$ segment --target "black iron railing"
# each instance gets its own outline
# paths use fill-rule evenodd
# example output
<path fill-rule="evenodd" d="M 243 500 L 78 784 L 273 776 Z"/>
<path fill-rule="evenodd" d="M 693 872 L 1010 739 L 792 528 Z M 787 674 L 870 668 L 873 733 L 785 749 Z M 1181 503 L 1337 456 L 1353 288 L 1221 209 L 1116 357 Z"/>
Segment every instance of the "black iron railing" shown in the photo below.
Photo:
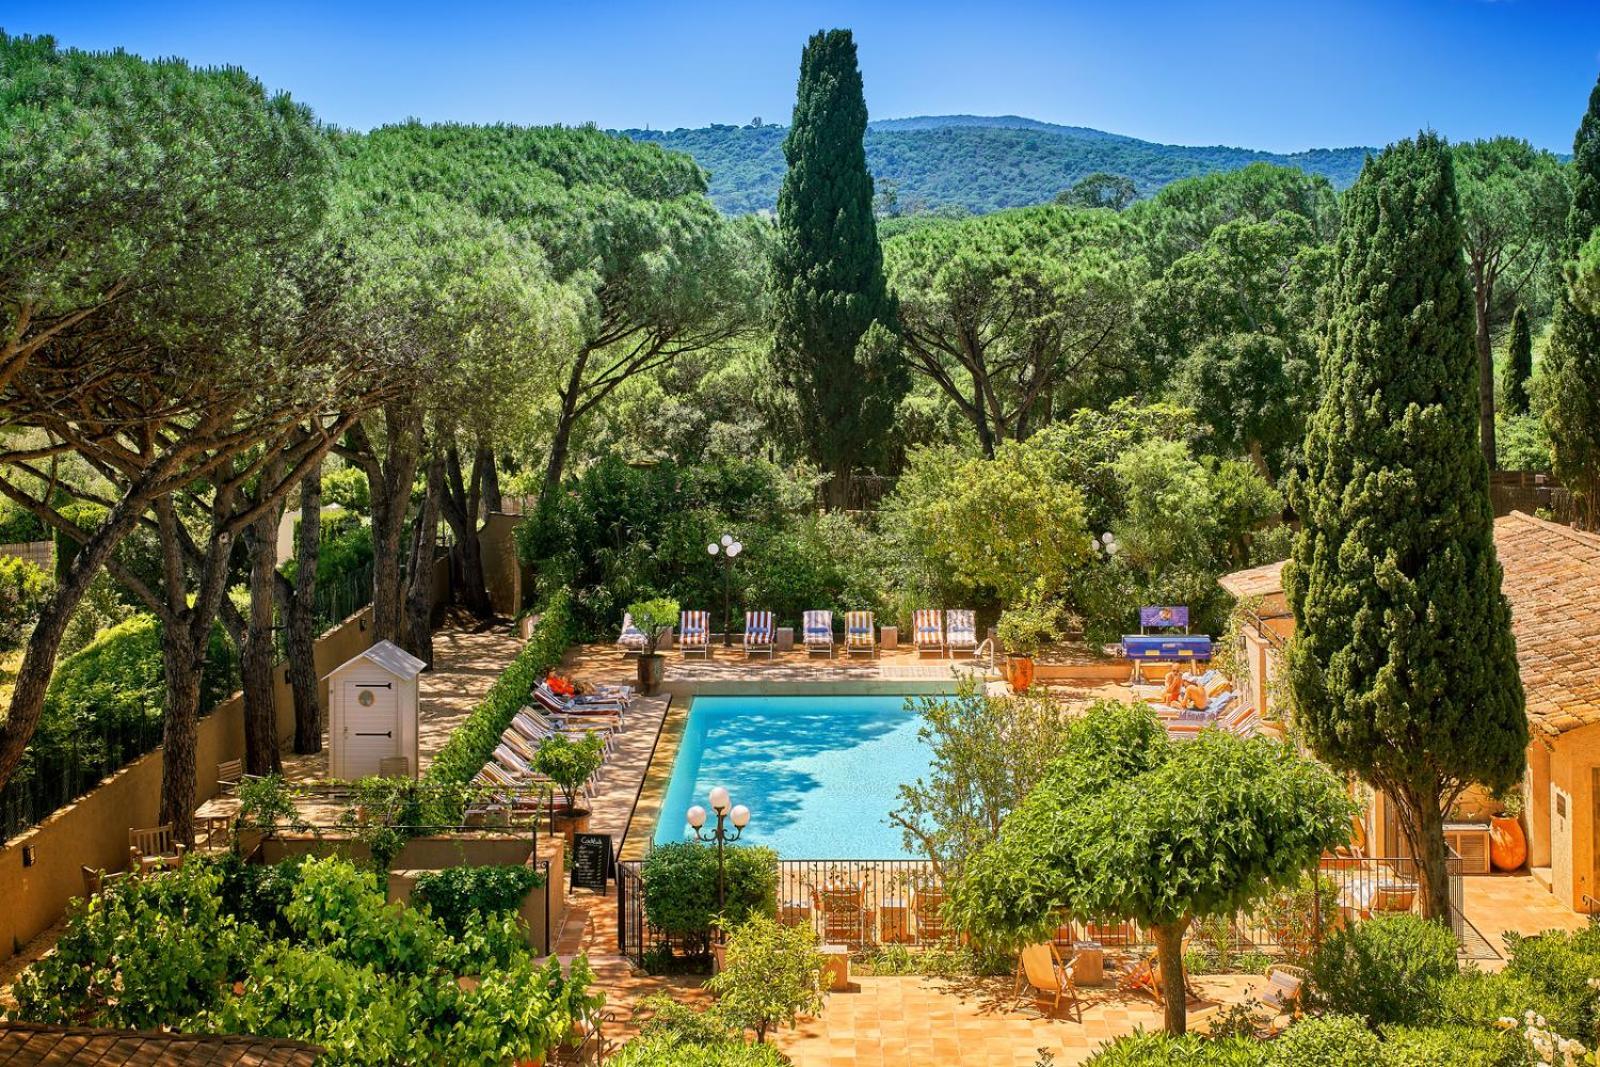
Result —
<path fill-rule="evenodd" d="M 944 920 L 944 888 L 931 863 L 914 860 L 781 860 L 779 864 L 775 910 L 781 923 L 810 926 L 825 943 L 845 945 L 859 953 L 893 945 L 921 949 L 953 944 L 958 935 Z M 1329 858 L 1324 859 L 1313 881 L 1311 874 L 1231 917 L 1198 921 L 1190 928 L 1190 944 L 1226 956 L 1253 953 L 1306 959 L 1332 930 L 1379 915 L 1422 912 L 1422 888 L 1416 862 L 1408 857 Z M 623 954 L 642 964 L 647 954 L 669 948 L 672 955 L 693 955 L 705 940 L 674 937 L 651 927 L 645 916 L 641 861 L 618 863 L 618 942 Z M 1063 914 L 1054 939 L 1065 947 L 1092 941 L 1111 951 L 1146 952 L 1155 949 L 1151 932 L 1130 920 L 1097 921 Z M 1495 955 L 1463 916 L 1460 860 L 1452 856 L 1449 865 L 1453 925 L 1464 955 L 1479 959 Z"/>

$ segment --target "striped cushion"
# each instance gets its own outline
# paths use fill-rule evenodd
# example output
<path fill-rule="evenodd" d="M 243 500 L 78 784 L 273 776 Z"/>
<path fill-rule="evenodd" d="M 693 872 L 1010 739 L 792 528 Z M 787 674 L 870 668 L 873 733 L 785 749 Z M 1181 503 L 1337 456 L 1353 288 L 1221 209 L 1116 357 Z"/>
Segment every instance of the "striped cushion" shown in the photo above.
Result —
<path fill-rule="evenodd" d="M 846 636 L 848 643 L 855 645 L 868 644 L 872 643 L 874 616 L 872 612 L 846 612 Z"/>
<path fill-rule="evenodd" d="M 619 639 L 618 644 L 625 647 L 643 649 L 648 643 L 647 635 L 634 624 L 631 614 L 625 614 Z"/>
<path fill-rule="evenodd" d="M 771 643 L 773 632 L 773 617 L 770 611 L 746 612 L 745 633 L 745 643 L 766 644 Z"/>
<path fill-rule="evenodd" d="M 832 613 L 828 611 L 805 611 L 803 619 L 803 628 L 805 640 L 809 643 L 815 643 L 823 641 L 832 642 Z"/>
<path fill-rule="evenodd" d="M 683 644 L 703 644 L 708 641 L 709 633 L 708 611 L 685 611 L 681 613 L 680 626 L 680 638 Z"/>
<path fill-rule="evenodd" d="M 942 631 L 940 614 L 937 610 L 914 610 L 913 617 L 913 626 L 915 641 L 918 645 L 939 645 L 942 640 Z"/>

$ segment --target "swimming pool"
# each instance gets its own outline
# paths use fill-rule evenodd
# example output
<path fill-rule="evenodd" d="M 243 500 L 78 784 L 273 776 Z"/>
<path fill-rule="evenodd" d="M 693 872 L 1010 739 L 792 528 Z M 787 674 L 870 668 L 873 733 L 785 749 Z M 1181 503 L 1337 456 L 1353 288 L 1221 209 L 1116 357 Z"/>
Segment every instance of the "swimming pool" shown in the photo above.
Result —
<path fill-rule="evenodd" d="M 915 859 L 904 847 L 901 831 L 888 822 L 887 813 L 897 806 L 898 787 L 928 773 L 931 751 L 917 736 L 920 716 L 907 708 L 905 695 L 833 696 L 712 696 L 693 698 L 654 836 L 655 843 L 693 839 L 684 816 L 691 804 L 706 806 L 706 793 L 713 785 L 727 786 L 735 804 L 746 804 L 753 814 L 741 841 L 771 847 L 785 859 Z"/>

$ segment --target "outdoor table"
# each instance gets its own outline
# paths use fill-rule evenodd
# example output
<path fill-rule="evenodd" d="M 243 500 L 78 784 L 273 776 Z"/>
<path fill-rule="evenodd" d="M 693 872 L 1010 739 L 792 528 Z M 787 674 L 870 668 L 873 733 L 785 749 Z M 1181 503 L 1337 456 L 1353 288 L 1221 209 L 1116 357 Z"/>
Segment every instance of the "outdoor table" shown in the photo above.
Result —
<path fill-rule="evenodd" d="M 880 646 L 885 649 L 895 649 L 898 645 L 898 627 L 894 625 L 886 625 L 880 627 Z"/>
<path fill-rule="evenodd" d="M 1104 949 L 1100 943 L 1092 941 L 1075 942 L 1071 964 L 1074 980 L 1081 985 L 1098 985 L 1104 981 Z"/>
<path fill-rule="evenodd" d="M 238 815 L 243 805 L 237 795 L 219 795 L 206 801 L 195 810 L 194 819 L 197 827 L 204 827 L 205 845 L 208 850 L 212 849 L 216 843 L 220 833 L 225 833 L 229 825 Z"/>

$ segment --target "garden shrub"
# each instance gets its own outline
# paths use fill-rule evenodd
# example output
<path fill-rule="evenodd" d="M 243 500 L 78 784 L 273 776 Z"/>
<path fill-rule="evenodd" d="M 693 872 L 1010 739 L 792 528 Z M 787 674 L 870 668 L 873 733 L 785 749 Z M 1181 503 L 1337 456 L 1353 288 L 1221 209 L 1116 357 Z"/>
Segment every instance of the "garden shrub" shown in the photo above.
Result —
<path fill-rule="evenodd" d="M 275 864 L 249 864 L 235 853 L 228 853 L 215 859 L 197 858 L 188 862 L 211 864 L 220 876 L 219 894 L 221 913 L 240 923 L 254 925 L 272 937 L 286 936 L 290 929 L 284 913 L 293 897 L 306 856 L 289 857 Z"/>
<path fill-rule="evenodd" d="M 207 864 L 191 863 L 159 876 L 121 879 L 100 895 L 71 903 L 65 930 L 53 951 L 26 970 L 16 982 L 17 1018 L 35 1022 L 152 1029 L 210 1007 L 220 997 L 224 981 L 255 955 L 263 937 L 257 928 L 239 924 L 221 910 L 221 873 Z"/>
<path fill-rule="evenodd" d="M 1413 1022 L 1426 1016 L 1438 986 L 1457 973 L 1457 944 L 1449 928 L 1413 915 L 1380 916 L 1334 932 L 1310 967 L 1315 1001 L 1332 1011 L 1365 1017 L 1373 1026 Z"/>
<path fill-rule="evenodd" d="M 665 992 L 644 998 L 637 1007 L 635 1014 L 648 1016 L 640 1024 L 638 1037 L 627 1043 L 609 1063 L 626 1067 L 779 1067 L 790 1062 L 774 1046 L 747 1044 L 742 1031 L 736 1031 L 714 1004 L 704 1011 L 676 1002 Z"/>
<path fill-rule="evenodd" d="M 356 515 L 370 515 L 371 509 L 370 487 L 366 474 L 356 467 L 343 467 L 324 471 L 321 481 L 321 493 L 324 506 L 337 505 Z"/>
<path fill-rule="evenodd" d="M 44 602 L 52 592 L 54 582 L 47 573 L 28 561 L 10 555 L 0 555 L 0 651 L 10 651 L 21 647 L 31 632 Z"/>
<path fill-rule="evenodd" d="M 645 859 L 641 872 L 645 914 L 650 926 L 674 936 L 699 939 L 708 936 L 717 917 L 717 857 L 715 848 L 695 842 L 674 842 L 656 846 Z M 772 916 L 776 907 L 777 854 L 762 847 L 735 846 L 726 848 L 724 878 L 727 922 L 739 924 L 752 915 Z"/>
<path fill-rule="evenodd" d="M 728 931 L 725 964 L 705 987 L 717 996 L 717 1012 L 738 1031 L 753 1030 L 758 1043 L 763 1042 L 768 1031 L 785 1024 L 794 1026 L 799 1016 L 820 1013 L 823 1004 L 822 975 L 824 965 L 817 933 L 808 926 L 784 925 L 765 915 L 754 914 L 740 924 L 723 926 Z"/>
<path fill-rule="evenodd" d="M 0 544 L 14 544 L 36 542 L 50 539 L 50 534 L 44 522 L 34 514 L 13 503 L 0 501 Z"/>
<path fill-rule="evenodd" d="M 468 783 L 490 760 L 504 730 L 529 699 L 534 687 L 554 667 L 559 665 L 574 637 L 571 596 L 560 589 L 547 600 L 542 617 L 531 637 L 434 759 L 423 779 L 430 783 Z M 425 814 L 430 824 L 450 824 L 459 820 L 459 811 L 432 811 Z"/>
<path fill-rule="evenodd" d="M 1425 1021 L 1442 1026 L 1464 1026 L 1491 1027 L 1501 1018 L 1521 1019 L 1525 1012 L 1532 1010 L 1557 1023 L 1576 1023 L 1573 1019 L 1563 1017 L 1562 1006 L 1530 978 L 1522 974 L 1468 970 L 1452 976 L 1437 986 L 1434 993 L 1434 1003 Z"/>
<path fill-rule="evenodd" d="M 411 897 L 412 904 L 426 907 L 430 915 L 453 936 L 460 936 L 466 928 L 468 917 L 474 912 L 487 916 L 518 913 L 529 890 L 543 885 L 544 877 L 537 869 L 526 865 L 497 865 L 493 866 L 458 867 L 426 872 L 418 876 Z"/>
<path fill-rule="evenodd" d="M 1508 963 L 1503 974 L 1524 979 L 1545 995 L 1546 1009 L 1538 1009 L 1557 1032 L 1593 1045 L 1597 1036 L 1597 992 L 1587 984 L 1591 979 L 1600 981 L 1600 925 L 1591 924 L 1583 930 L 1572 932 L 1552 930 L 1533 936 L 1506 935 Z M 1510 1014 L 1521 1019 L 1522 1009 Z"/>
<path fill-rule="evenodd" d="M 1350 1015 L 1335 1014 L 1301 1020 L 1269 1044 L 1267 1064 L 1271 1067 L 1384 1067 L 1378 1037 L 1368 1027 L 1363 1019 Z"/>
<path fill-rule="evenodd" d="M 1177 1062 L 1195 1067 L 1266 1067 L 1269 1063 L 1267 1045 L 1248 1037 L 1207 1038 L 1193 1033 L 1177 1037 L 1158 1032 L 1137 1032 L 1105 1044 L 1086 1061 L 1083 1067 L 1167 1067 Z"/>
<path fill-rule="evenodd" d="M 1455 1067 L 1525 1067 L 1528 1063 L 1528 1045 L 1520 1030 L 1502 1031 L 1484 1027 L 1455 1025 L 1451 1026 L 1421 1027 L 1394 1026 L 1385 1029 L 1380 1062 L 1383 1067 L 1436 1067 L 1445 1063 Z"/>

